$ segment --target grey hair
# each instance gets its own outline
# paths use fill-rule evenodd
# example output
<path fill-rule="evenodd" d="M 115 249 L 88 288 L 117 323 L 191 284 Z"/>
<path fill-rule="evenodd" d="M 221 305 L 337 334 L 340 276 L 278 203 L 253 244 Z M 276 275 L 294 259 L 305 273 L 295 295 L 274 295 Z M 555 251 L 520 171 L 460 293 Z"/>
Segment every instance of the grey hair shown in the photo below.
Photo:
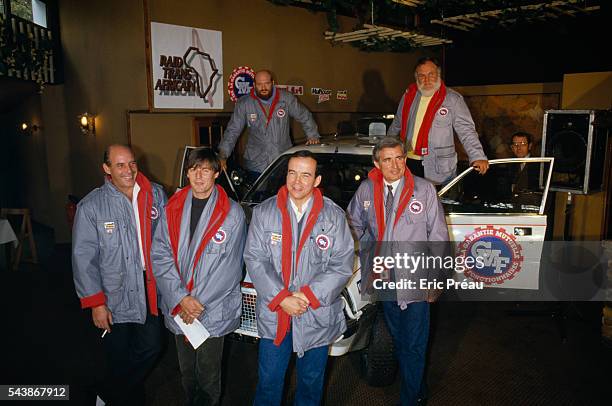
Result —
<path fill-rule="evenodd" d="M 406 154 L 406 148 L 404 143 L 396 137 L 386 136 L 381 139 L 375 146 L 373 150 L 373 159 L 375 162 L 379 162 L 380 155 L 380 151 L 385 148 L 394 148 L 399 146 L 402 150 L 402 154 Z"/>

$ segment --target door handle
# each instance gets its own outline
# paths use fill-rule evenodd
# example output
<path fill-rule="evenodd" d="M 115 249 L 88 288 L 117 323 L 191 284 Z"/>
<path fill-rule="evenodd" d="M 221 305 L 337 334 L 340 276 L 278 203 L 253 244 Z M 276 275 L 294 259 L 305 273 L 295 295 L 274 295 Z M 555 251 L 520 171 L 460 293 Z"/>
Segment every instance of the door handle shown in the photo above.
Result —
<path fill-rule="evenodd" d="M 514 227 L 514 235 L 517 236 L 528 236 L 532 235 L 532 227 Z"/>

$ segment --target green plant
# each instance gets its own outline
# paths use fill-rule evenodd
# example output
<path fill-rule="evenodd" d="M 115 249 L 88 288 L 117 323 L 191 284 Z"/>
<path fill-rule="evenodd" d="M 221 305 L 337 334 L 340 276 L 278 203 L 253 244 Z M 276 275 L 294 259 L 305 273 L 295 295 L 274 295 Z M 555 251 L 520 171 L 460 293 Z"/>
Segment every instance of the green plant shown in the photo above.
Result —
<path fill-rule="evenodd" d="M 36 41 L 31 31 L 13 33 L 8 20 L 4 15 L 0 14 L 0 75 L 7 76 L 10 71 L 18 72 L 22 78 L 26 78 L 26 72 L 29 72 L 29 78 L 38 84 L 41 93 L 45 86 L 44 72 L 45 68 L 52 53 L 52 42 L 42 36 Z"/>

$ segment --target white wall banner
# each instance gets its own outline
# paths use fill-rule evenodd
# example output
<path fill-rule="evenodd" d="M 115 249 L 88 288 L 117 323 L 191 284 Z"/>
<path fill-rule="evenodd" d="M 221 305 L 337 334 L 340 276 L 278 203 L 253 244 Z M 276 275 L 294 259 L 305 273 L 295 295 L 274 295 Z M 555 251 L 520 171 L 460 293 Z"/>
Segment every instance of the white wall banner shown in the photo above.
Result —
<path fill-rule="evenodd" d="M 151 39 L 153 100 L 154 108 L 189 109 L 223 109 L 223 90 L 222 82 L 223 68 L 222 63 L 222 33 L 218 31 L 151 22 Z"/>

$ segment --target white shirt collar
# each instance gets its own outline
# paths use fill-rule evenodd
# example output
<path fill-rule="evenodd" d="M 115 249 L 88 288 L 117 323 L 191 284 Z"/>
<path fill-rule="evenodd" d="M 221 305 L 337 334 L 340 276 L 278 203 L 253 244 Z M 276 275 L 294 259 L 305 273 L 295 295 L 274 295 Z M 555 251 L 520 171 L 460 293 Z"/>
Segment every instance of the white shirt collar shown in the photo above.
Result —
<path fill-rule="evenodd" d="M 393 194 L 394 196 L 395 192 L 397 189 L 401 180 L 401 178 L 397 180 L 391 183 L 390 183 L 383 179 L 384 180 L 385 190 L 385 194 L 387 193 L 388 189 L 387 185 L 391 185 Z"/>
<path fill-rule="evenodd" d="M 296 204 L 295 204 L 291 198 L 289 198 L 290 203 L 298 222 L 301 220 L 312 198 L 312 195 L 307 201 L 303 203 L 301 212 L 300 213 Z"/>

